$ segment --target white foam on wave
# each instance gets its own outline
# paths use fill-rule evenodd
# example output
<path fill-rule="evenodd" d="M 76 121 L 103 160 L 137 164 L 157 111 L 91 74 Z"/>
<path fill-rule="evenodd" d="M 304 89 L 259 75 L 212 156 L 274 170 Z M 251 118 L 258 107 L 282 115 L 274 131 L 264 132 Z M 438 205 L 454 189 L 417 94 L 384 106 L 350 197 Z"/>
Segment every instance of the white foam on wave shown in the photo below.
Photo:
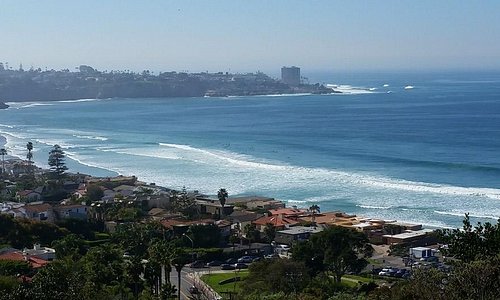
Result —
<path fill-rule="evenodd" d="M 389 84 L 383 84 L 383 87 L 389 87 Z"/>
<path fill-rule="evenodd" d="M 466 213 L 469 213 L 469 216 L 472 217 L 486 219 L 491 219 L 496 220 L 500 219 L 500 215 L 493 215 L 481 214 L 471 213 L 464 211 L 465 212 L 451 211 L 444 211 L 434 210 L 434 213 L 442 215 L 447 215 L 460 217 L 464 217 Z"/>
<path fill-rule="evenodd" d="M 41 106 L 52 106 L 55 104 L 44 102 L 9 102 L 5 103 L 10 106 L 9 107 L 8 109 L 21 109 L 34 107 Z"/>
<path fill-rule="evenodd" d="M 186 145 L 160 143 L 161 146 L 172 148 L 204 155 L 234 165 L 242 167 L 282 172 L 288 174 L 298 174 L 302 181 L 319 183 L 334 179 L 340 183 L 344 182 L 387 190 L 398 190 L 409 191 L 417 193 L 427 193 L 445 195 L 464 196 L 483 197 L 498 200 L 500 200 L 500 189 L 489 188 L 464 187 L 447 185 L 435 184 L 382 177 L 376 177 L 372 175 L 353 173 L 321 168 L 313 168 L 293 166 L 283 164 L 263 162 L 246 155 L 237 154 L 225 151 L 220 151 L 200 149 Z M 319 181 L 318 178 L 324 178 Z"/>
<path fill-rule="evenodd" d="M 330 195 L 325 195 L 327 196 L 316 196 L 305 198 L 304 201 L 309 203 L 310 202 L 320 202 L 329 201 L 333 199 L 334 199 L 334 197 Z"/>
<path fill-rule="evenodd" d="M 75 134 L 72 136 L 82 139 L 89 139 L 94 140 L 107 141 L 108 139 L 108 138 L 100 136 L 83 135 L 79 135 Z"/>
<path fill-rule="evenodd" d="M 85 166 L 95 168 L 101 169 L 114 172 L 118 174 L 119 175 L 124 175 L 122 174 L 116 170 L 114 170 L 111 168 L 104 168 L 100 165 L 95 163 L 91 163 L 88 158 L 86 159 L 82 157 L 76 153 L 75 152 L 65 151 L 65 155 L 69 158 L 78 163 Z"/>
<path fill-rule="evenodd" d="M 350 85 L 340 84 L 341 85 L 333 84 L 326 84 L 326 87 L 329 88 L 333 89 L 335 91 L 342 92 L 340 93 L 335 93 L 331 95 L 346 95 L 365 94 L 369 94 L 376 93 L 375 91 L 370 88 L 360 87 L 358 87 Z"/>
<path fill-rule="evenodd" d="M 367 205 L 357 204 L 359 205 L 355 205 L 358 207 L 368 209 L 379 209 L 386 210 L 392 208 L 392 206 L 379 206 Z"/>
<path fill-rule="evenodd" d="M 65 103 L 73 103 L 88 102 L 101 101 L 105 99 L 78 99 L 74 100 L 61 100 L 56 102 Z"/>
<path fill-rule="evenodd" d="M 308 202 L 305 200 L 288 199 L 287 199 L 284 199 L 282 200 L 288 203 L 295 204 L 304 204 Z"/>
<path fill-rule="evenodd" d="M 61 148 L 66 149 L 70 149 L 78 147 L 80 145 L 70 144 L 63 140 L 49 139 L 45 139 L 41 138 L 43 139 L 34 139 L 37 143 L 44 144 L 50 146 L 59 145 Z"/>
<path fill-rule="evenodd" d="M 429 193 L 445 195 L 466 196 L 484 197 L 497 200 L 500 200 L 500 189 L 489 188 L 464 187 L 429 183 L 385 178 L 382 177 L 378 178 L 369 176 L 364 178 L 363 177 L 359 178 L 361 184 L 387 189 L 397 189 L 420 193 Z"/>
<path fill-rule="evenodd" d="M 407 86 L 404 87 L 405 90 L 414 89 L 414 86 L 409 85 Z"/>
<path fill-rule="evenodd" d="M 133 156 L 137 156 L 155 158 L 165 159 L 172 160 L 182 160 L 183 158 L 179 156 L 165 153 L 148 149 L 121 149 L 110 147 L 99 147 L 95 149 L 103 152 L 109 152 Z M 200 163 L 204 163 L 201 161 L 192 160 L 193 162 Z"/>
<path fill-rule="evenodd" d="M 165 147 L 177 149 L 185 151 L 193 152 L 205 155 L 227 163 L 244 167 L 263 169 L 272 170 L 285 170 L 287 166 L 283 165 L 272 164 L 263 162 L 255 161 L 249 156 L 235 153 L 227 151 L 213 150 L 208 150 L 192 147 L 188 145 L 173 144 L 165 143 L 159 143 L 160 146 Z"/>
<path fill-rule="evenodd" d="M 0 124 L 0 127 L 3 127 L 13 129 L 14 127 L 15 126 L 3 124 Z"/>

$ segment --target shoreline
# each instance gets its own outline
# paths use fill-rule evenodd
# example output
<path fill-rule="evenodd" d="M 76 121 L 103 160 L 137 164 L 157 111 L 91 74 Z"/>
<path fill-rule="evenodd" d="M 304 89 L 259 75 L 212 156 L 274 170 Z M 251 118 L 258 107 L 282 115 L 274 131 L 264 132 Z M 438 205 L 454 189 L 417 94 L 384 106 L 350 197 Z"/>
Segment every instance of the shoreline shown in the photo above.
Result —
<path fill-rule="evenodd" d="M 77 164 L 81 166 L 100 169 L 106 171 L 116 173 L 111 176 L 98 176 L 94 174 L 87 172 L 80 172 L 78 171 L 75 173 L 75 170 L 68 169 L 68 173 L 76 174 L 77 173 L 84 174 L 96 178 L 101 178 L 119 176 L 132 176 L 136 177 L 138 181 L 147 183 L 137 176 L 132 174 L 128 175 L 122 174 L 105 169 L 90 166 L 68 156 L 67 158 L 73 161 Z M 443 228 L 454 228 L 456 227 L 442 226 L 432 225 L 421 222 L 416 222 L 424 228 L 434 229 Z M 373 216 L 366 214 L 361 215 L 357 213 L 343 211 L 344 213 L 357 215 L 357 217 L 373 219 L 381 219 Z M 7 140 L 1 133 L 0 136 L 0 148 L 5 147 Z M 398 218 L 397 222 L 416 224 L 415 222 L 401 219 L 400 221 Z M 277 199 L 278 201 L 282 201 L 288 207 L 293 207 L 293 203 Z M 165 186 L 160 186 L 165 188 L 170 189 L 176 190 L 177 188 Z M 232 195 L 235 197 L 245 196 L 245 194 Z M 14 157 L 19 159 L 23 159 L 16 156 L 8 155 L 10 157 Z M 308 208 L 305 206 L 301 208 Z M 34 166 L 38 166 L 35 163 Z M 263 197 L 267 197 L 264 194 Z M 335 209 L 330 211 L 336 211 Z M 324 212 L 329 212 L 329 210 Z"/>
<path fill-rule="evenodd" d="M 159 184 L 155 181 L 149 181 L 134 174 L 126 174 L 85 163 L 70 155 L 66 154 L 67 161 L 71 162 L 67 164 L 69 173 L 78 174 L 78 173 L 88 175 L 97 178 L 102 178 L 120 176 L 133 176 L 137 177 L 139 181 Z M 358 212 L 354 210 L 348 210 L 342 209 L 343 212 L 372 219 L 395 220 L 400 222 L 420 224 L 425 228 L 458 228 L 461 226 L 440 225 L 426 222 L 410 220 L 411 219 L 403 219 L 385 218 L 378 215 L 367 212 Z M 8 141 L 4 134 L 0 134 L 0 148 L 4 148 Z M 8 154 L 5 159 L 10 159 L 14 158 L 24 160 L 24 157 Z M 278 196 L 276 199 L 285 203 L 287 207 L 291 207 L 295 204 L 286 200 L 280 200 Z M 175 187 L 160 184 L 158 185 L 170 189 L 179 190 L 181 187 Z M 232 195 L 236 197 L 248 195 L 245 192 Z M 306 205 L 297 205 L 302 208 L 307 208 L 312 203 L 307 203 Z M 324 211 L 334 211 L 338 210 L 337 208 L 331 207 Z M 263 196 L 267 196 L 263 194 L 252 192 L 252 195 L 257 194 Z M 199 187 L 193 187 L 193 190 L 199 190 Z M 35 162 L 34 162 L 34 166 L 41 166 Z M 272 199 L 276 197 L 275 195 L 271 195 Z M 480 217 L 472 216 L 476 219 Z M 41 168 L 44 168 L 43 163 Z"/>

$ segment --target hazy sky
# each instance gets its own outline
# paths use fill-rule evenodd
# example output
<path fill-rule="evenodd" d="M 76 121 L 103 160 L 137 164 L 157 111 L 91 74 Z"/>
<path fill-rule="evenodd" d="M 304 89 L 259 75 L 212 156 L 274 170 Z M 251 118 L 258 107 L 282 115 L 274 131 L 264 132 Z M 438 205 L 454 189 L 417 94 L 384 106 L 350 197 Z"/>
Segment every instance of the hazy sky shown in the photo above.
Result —
<path fill-rule="evenodd" d="M 369 1 L 324 1 L 220 0 L 190 1 L 146 0 L 142 1 L 112 0 L 61 1 L 49 0 L 40 1 L 0 0 L 0 62 L 7 62 L 16 69 L 21 61 L 25 67 L 72 68 L 81 64 L 87 64 L 102 70 L 120 69 L 164 71 L 168 70 L 209 71 L 274 71 L 285 65 L 296 65 L 305 70 L 467 69 L 500 69 L 500 1 L 421 0 Z"/>

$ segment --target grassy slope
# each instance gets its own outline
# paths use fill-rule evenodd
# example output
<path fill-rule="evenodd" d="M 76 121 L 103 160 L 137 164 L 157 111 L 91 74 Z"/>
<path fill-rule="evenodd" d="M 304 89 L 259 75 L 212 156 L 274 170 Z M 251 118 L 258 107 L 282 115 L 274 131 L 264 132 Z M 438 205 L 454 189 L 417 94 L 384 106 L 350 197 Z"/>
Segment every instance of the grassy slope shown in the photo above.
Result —
<path fill-rule="evenodd" d="M 231 278 L 236 276 L 240 276 L 243 281 L 248 275 L 248 271 L 237 271 L 239 272 L 222 273 L 204 274 L 201 278 L 204 282 L 213 288 L 217 293 L 221 294 L 221 292 L 239 292 L 241 282 L 230 283 L 223 285 L 219 285 L 220 281 Z"/>

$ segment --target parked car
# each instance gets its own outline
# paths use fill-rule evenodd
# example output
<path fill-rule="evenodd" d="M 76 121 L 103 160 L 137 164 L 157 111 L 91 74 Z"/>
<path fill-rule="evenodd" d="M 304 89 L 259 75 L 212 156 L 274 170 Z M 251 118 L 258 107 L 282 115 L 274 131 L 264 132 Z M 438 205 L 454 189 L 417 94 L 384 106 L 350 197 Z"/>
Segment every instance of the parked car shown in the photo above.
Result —
<path fill-rule="evenodd" d="M 248 265 L 244 263 L 237 263 L 235 264 L 234 265 L 235 269 L 247 269 L 248 267 Z"/>
<path fill-rule="evenodd" d="M 235 266 L 231 264 L 222 264 L 221 266 L 221 270 L 234 270 L 235 268 Z"/>
<path fill-rule="evenodd" d="M 402 278 L 405 273 L 406 275 L 407 270 L 405 269 L 399 269 L 394 275 L 394 277 L 401 278 Z"/>
<path fill-rule="evenodd" d="M 209 267 L 216 266 L 221 266 L 222 264 L 222 262 L 217 260 L 213 260 L 215 261 L 211 261 L 207 263 L 208 268 Z"/>
<path fill-rule="evenodd" d="M 267 256 L 266 254 L 264 258 L 266 259 L 270 259 L 279 258 L 279 255 L 277 254 L 268 254 Z"/>
<path fill-rule="evenodd" d="M 198 294 L 199 292 L 198 288 L 196 286 L 192 286 L 189 288 L 189 292 L 192 294 Z"/>
<path fill-rule="evenodd" d="M 192 262 L 189 266 L 191 268 L 203 268 L 205 265 L 203 261 L 194 261 L 196 262 Z"/>
<path fill-rule="evenodd" d="M 249 263 L 253 262 L 254 257 L 250 256 L 244 256 L 240 258 L 236 261 L 239 263 Z"/>
<path fill-rule="evenodd" d="M 230 258 L 226 260 L 225 263 L 228 264 L 233 264 L 238 262 L 237 259 L 233 258 Z"/>
<path fill-rule="evenodd" d="M 256 257 L 251 261 L 253 262 L 257 262 L 262 260 L 264 258 L 260 257 Z"/>

